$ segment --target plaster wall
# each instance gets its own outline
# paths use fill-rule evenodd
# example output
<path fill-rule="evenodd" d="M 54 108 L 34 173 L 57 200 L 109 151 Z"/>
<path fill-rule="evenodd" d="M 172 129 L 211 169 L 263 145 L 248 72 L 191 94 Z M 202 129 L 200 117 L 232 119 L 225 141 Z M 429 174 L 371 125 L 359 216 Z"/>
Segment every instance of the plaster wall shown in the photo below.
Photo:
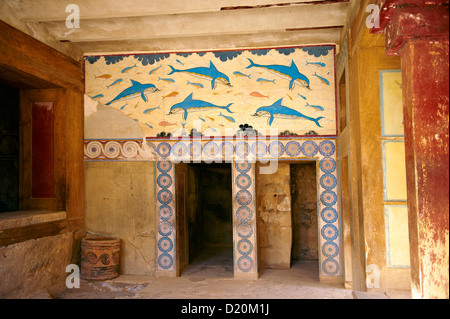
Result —
<path fill-rule="evenodd" d="M 386 201 L 384 196 L 383 163 L 381 106 L 380 95 L 379 74 L 380 70 L 391 70 L 400 68 L 400 59 L 396 57 L 386 57 L 384 47 L 362 45 L 357 47 L 350 64 L 350 106 L 348 132 L 349 140 L 348 153 L 350 160 L 349 175 L 352 194 L 350 204 L 352 208 L 352 228 L 358 230 L 354 235 L 353 247 L 354 251 L 353 285 L 356 290 L 385 291 L 391 289 L 410 289 L 410 267 L 396 268 L 388 264 L 388 254 L 392 254 L 388 246 L 386 229 L 387 223 L 385 212 Z M 403 227 L 407 223 L 404 219 L 401 224 L 394 227 Z M 400 236 L 407 238 L 408 234 L 404 230 Z M 403 249 L 409 249 L 406 240 Z M 397 254 L 402 252 L 397 246 Z"/>
<path fill-rule="evenodd" d="M 121 239 L 120 274 L 153 275 L 155 268 L 155 215 L 154 162 L 85 162 L 86 180 L 86 230 L 88 234 L 117 237 Z"/>

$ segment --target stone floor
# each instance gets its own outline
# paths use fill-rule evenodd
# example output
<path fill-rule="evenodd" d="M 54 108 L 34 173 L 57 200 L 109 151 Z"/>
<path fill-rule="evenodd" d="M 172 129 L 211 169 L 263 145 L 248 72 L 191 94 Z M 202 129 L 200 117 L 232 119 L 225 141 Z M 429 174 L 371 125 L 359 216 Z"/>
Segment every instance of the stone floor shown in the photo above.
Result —
<path fill-rule="evenodd" d="M 216 249 L 218 253 L 212 256 L 210 252 L 192 261 L 190 265 L 184 271 L 180 277 L 172 278 L 160 278 L 145 276 L 122 275 L 112 280 L 98 282 L 81 280 L 81 287 L 69 289 L 56 297 L 62 299 L 113 299 L 117 298 L 148 299 L 352 299 L 359 298 L 364 295 L 357 295 L 337 284 L 327 284 L 319 282 L 317 261 L 296 261 L 290 269 L 283 270 L 277 269 L 263 269 L 260 273 L 260 277 L 256 280 L 237 280 L 233 279 L 232 253 Z M 376 294 L 366 295 L 367 298 L 375 299 L 392 298 L 408 298 L 407 294 L 402 293 L 389 296 L 382 294 Z"/>

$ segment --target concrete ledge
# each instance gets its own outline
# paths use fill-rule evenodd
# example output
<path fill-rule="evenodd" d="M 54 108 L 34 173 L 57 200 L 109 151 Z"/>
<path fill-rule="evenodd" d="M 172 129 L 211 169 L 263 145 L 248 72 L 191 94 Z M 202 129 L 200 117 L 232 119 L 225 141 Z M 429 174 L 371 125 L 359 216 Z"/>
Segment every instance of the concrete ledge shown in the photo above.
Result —
<path fill-rule="evenodd" d="M 14 228 L 32 225 L 42 223 L 61 220 L 66 219 L 67 215 L 65 211 L 16 211 L 12 212 L 0 213 L 0 232 L 4 230 Z"/>

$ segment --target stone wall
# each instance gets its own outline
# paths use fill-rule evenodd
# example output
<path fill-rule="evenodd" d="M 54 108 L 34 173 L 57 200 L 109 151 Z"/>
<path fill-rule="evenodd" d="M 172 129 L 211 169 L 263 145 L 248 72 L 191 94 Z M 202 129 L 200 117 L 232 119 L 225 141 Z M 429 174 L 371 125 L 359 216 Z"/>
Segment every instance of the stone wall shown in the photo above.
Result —
<path fill-rule="evenodd" d="M 301 164 L 291 164 L 291 182 L 292 204 L 293 235 L 292 258 L 303 260 L 318 260 L 318 221 L 317 198 L 316 175 L 316 163 L 305 163 Z"/>
<path fill-rule="evenodd" d="M 72 263 L 73 233 L 66 233 L 61 235 L 44 237 L 6 246 L 0 247 L 0 270 L 1 275 L 0 292 L 0 298 L 12 298 L 16 299 L 25 298 L 35 295 L 42 297 L 54 297 L 63 291 L 66 287 L 65 281 L 69 273 L 66 273 L 66 266 Z"/>
<path fill-rule="evenodd" d="M 290 165 L 285 163 L 278 163 L 278 168 L 276 173 L 268 175 L 259 174 L 259 169 L 256 169 L 256 194 L 257 200 L 256 204 L 258 216 L 258 240 L 260 255 L 260 265 L 264 268 L 289 268 L 291 260 L 292 232 L 291 206 L 290 179 Z"/>

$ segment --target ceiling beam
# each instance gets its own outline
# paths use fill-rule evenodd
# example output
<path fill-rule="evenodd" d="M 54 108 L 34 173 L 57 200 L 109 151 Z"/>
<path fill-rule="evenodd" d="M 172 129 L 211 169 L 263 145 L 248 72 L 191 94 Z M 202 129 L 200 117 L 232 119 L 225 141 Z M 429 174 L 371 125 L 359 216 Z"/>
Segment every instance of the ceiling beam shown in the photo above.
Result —
<path fill-rule="evenodd" d="M 195 0 L 183 1 L 177 0 L 173 1 L 163 0 L 123 0 L 119 1 L 109 0 L 78 0 L 73 3 L 79 7 L 80 13 L 82 19 L 97 19 L 146 16 L 197 13 L 216 12 L 227 9 L 236 9 L 281 6 L 293 6 L 297 5 L 317 3 L 317 4 L 335 2 L 347 2 L 350 0 L 296 0 L 292 1 L 286 0 L 249 0 L 245 1 L 239 0 Z M 2 0 L 10 5 L 16 12 L 20 13 L 22 21 L 27 22 L 52 21 L 63 21 L 67 18 L 66 7 L 70 2 L 58 0 Z"/>
<path fill-rule="evenodd" d="M 39 23 L 61 41 L 78 42 L 103 41 L 150 40 L 161 38 L 177 38 L 201 36 L 228 35 L 235 35 L 262 32 L 279 32 L 287 30 L 322 28 L 333 27 L 340 27 L 344 25 L 347 11 L 347 3 L 333 3 L 320 5 L 307 5 L 288 7 L 276 7 L 231 11 L 227 10 L 218 12 L 175 15 L 143 16 L 142 17 L 86 20 L 80 20 L 80 29 L 68 29 L 63 21 L 45 22 Z"/>
<path fill-rule="evenodd" d="M 340 38 L 341 28 L 336 28 L 332 29 L 324 29 L 284 32 L 265 32 L 236 35 L 208 36 L 190 37 L 176 39 L 170 38 L 161 38 L 150 41 L 144 40 L 137 40 L 129 41 L 125 40 L 119 41 L 81 42 L 76 44 L 85 51 L 85 55 L 131 54 L 130 52 L 135 53 L 180 52 L 207 51 L 217 49 L 226 50 L 260 48 L 322 44 L 339 44 Z"/>

